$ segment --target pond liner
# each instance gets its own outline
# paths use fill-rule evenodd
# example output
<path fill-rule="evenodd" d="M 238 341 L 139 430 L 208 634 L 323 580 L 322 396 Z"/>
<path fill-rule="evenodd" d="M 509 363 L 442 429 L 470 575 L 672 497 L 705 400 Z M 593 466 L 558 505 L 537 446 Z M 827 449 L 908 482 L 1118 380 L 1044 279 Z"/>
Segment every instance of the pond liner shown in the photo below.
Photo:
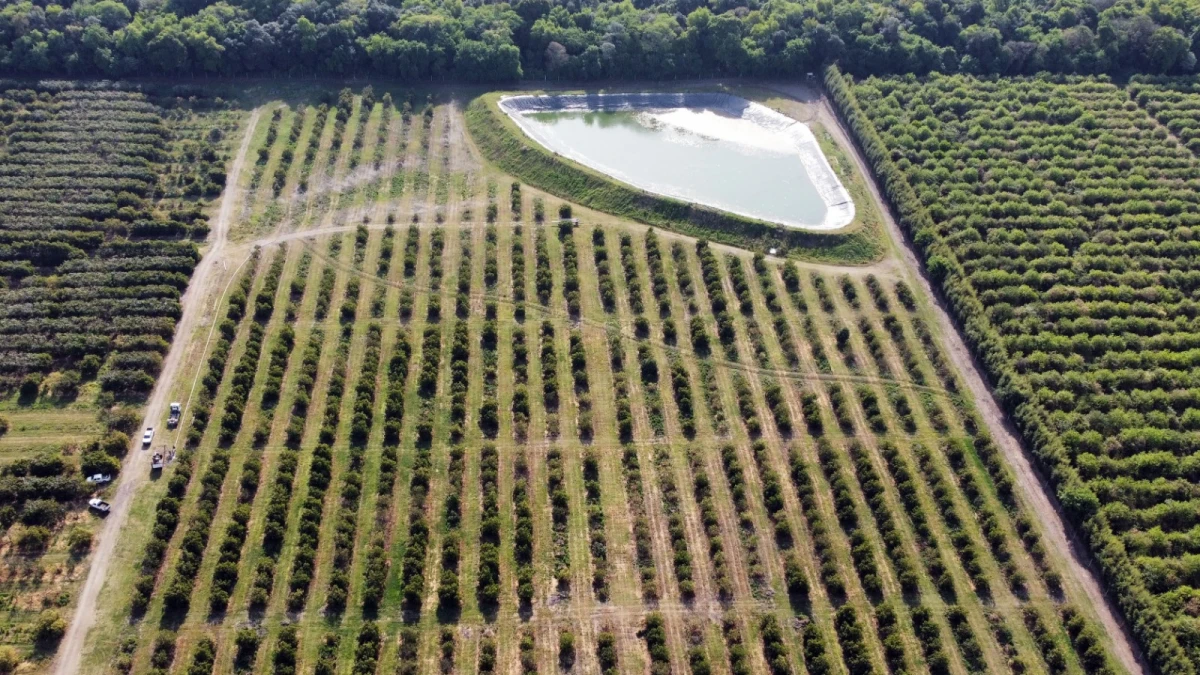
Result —
<path fill-rule="evenodd" d="M 835 173 L 810 128 L 805 124 L 764 106 L 730 94 L 715 92 L 641 92 L 643 93 L 526 95 L 504 96 L 497 102 L 500 108 L 532 139 L 553 152 L 522 122 L 525 115 L 544 112 L 665 110 L 681 108 L 711 111 L 721 115 L 749 120 L 783 137 L 794 147 L 809 178 L 827 208 L 822 223 L 801 224 L 786 222 L 776 223 L 787 228 L 816 231 L 831 231 L 840 229 L 854 221 L 855 206 L 847 190 Z M 571 159 L 587 166 L 592 166 L 579 157 L 568 155 Z"/>

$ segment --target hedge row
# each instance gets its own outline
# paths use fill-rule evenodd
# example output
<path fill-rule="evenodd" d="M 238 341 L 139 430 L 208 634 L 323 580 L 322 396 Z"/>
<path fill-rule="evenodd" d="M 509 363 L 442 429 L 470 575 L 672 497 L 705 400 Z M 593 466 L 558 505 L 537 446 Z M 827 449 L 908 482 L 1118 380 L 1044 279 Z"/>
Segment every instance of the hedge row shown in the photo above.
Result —
<path fill-rule="evenodd" d="M 760 619 L 759 626 L 765 660 L 772 675 L 789 675 L 793 670 L 787 644 L 777 618 L 772 614 L 767 614 Z"/>
<path fill-rule="evenodd" d="M 596 653 L 601 675 L 616 675 L 619 671 L 619 663 L 615 635 L 609 630 L 603 630 L 597 635 L 596 648 Z"/>
<path fill-rule="evenodd" d="M 864 590 L 872 599 L 877 600 L 882 597 L 883 583 L 877 558 L 878 554 L 859 518 L 855 496 L 841 468 L 838 454 L 826 438 L 820 438 L 817 443 L 818 465 L 830 487 L 837 521 L 849 544 L 851 559 L 854 569 Z"/>
<path fill-rule="evenodd" d="M 405 411 L 405 399 L 412 353 L 412 347 L 407 331 L 402 330 L 397 333 L 391 356 L 388 363 L 388 375 L 384 413 L 384 443 L 390 446 L 399 442 Z"/>
<path fill-rule="evenodd" d="M 513 396 L 511 406 L 513 418 L 513 436 L 518 442 L 523 441 L 527 438 L 530 411 L 529 406 L 529 396 L 527 387 L 529 371 L 529 351 L 527 337 L 529 329 L 525 328 L 520 325 L 513 325 L 512 330 L 512 369 L 514 380 Z"/>
<path fill-rule="evenodd" d="M 651 428 L 655 436 L 663 436 L 665 432 L 665 418 L 660 390 L 660 373 L 657 360 L 650 346 L 644 342 L 638 344 L 638 365 L 643 391 L 644 403 L 649 420 Z"/>
<path fill-rule="evenodd" d="M 679 490 L 675 481 L 673 463 L 669 452 L 664 447 L 657 447 L 655 454 L 655 460 L 660 496 L 673 551 L 673 562 L 680 595 L 685 602 L 690 602 L 695 598 L 696 584 L 693 574 L 693 556 L 688 545 L 684 512 Z"/>
<path fill-rule="evenodd" d="M 605 528 L 605 517 L 602 503 L 599 458 L 594 448 L 587 448 L 584 454 L 582 468 L 585 493 L 586 511 L 590 544 L 589 548 L 593 567 L 592 588 L 597 600 L 605 602 L 609 599 L 608 565 L 608 549 Z"/>
<path fill-rule="evenodd" d="M 514 477 L 512 491 L 512 499 L 514 518 L 514 534 L 513 545 L 518 599 L 522 608 L 527 610 L 531 605 L 534 593 L 534 565 L 534 522 L 530 496 L 531 484 L 528 464 L 525 453 L 522 449 L 514 459 Z"/>
<path fill-rule="evenodd" d="M 574 327 L 569 334 L 569 351 L 570 365 L 575 388 L 578 413 L 577 423 L 578 433 L 581 440 L 586 441 L 591 440 L 594 434 L 594 428 L 587 363 L 587 354 L 581 331 Z"/>
<path fill-rule="evenodd" d="M 397 675 L 417 675 L 421 664 L 419 657 L 420 639 L 420 634 L 416 628 L 411 626 L 405 626 L 400 629 L 399 642 L 396 659 L 397 665 Z"/>
<path fill-rule="evenodd" d="M 484 258 L 484 271 L 483 278 L 485 286 L 488 290 L 494 290 L 499 278 L 499 270 L 497 257 L 498 251 L 498 235 L 497 228 L 493 225 L 488 225 L 485 229 Z"/>
<path fill-rule="evenodd" d="M 751 505 L 747 496 L 748 482 L 736 449 L 732 444 L 726 444 L 720 449 L 722 470 L 731 496 L 731 500 L 738 518 L 739 536 L 744 554 L 745 567 L 753 590 L 757 592 L 763 590 L 767 581 L 766 571 L 759 549 L 759 539 Z"/>
<path fill-rule="evenodd" d="M 194 468 L 195 457 L 194 453 L 186 452 L 180 454 L 175 468 L 167 484 L 167 491 L 155 506 L 155 517 L 150 540 L 145 547 L 139 567 L 139 577 L 135 583 L 131 603 L 131 614 L 136 618 L 145 612 L 155 588 L 157 574 L 162 565 L 168 544 L 177 529 L 182 501 L 188 489 Z"/>
<path fill-rule="evenodd" d="M 645 492 L 637 450 L 631 446 L 626 446 L 622 452 L 622 469 L 625 485 L 625 495 L 632 520 L 636 560 L 640 577 L 643 602 L 655 602 L 659 597 L 656 566 L 653 556 L 653 547 L 650 523 L 645 504 Z"/>
<path fill-rule="evenodd" d="M 717 328 L 717 337 L 724 348 L 727 359 L 735 362 L 739 360 L 739 354 L 733 318 L 728 309 L 728 301 L 723 288 L 720 263 L 708 242 L 700 239 L 696 244 L 696 251 L 699 258 L 703 281 L 708 295 L 709 303 Z"/>
<path fill-rule="evenodd" d="M 513 227 L 510 255 L 510 274 L 512 282 L 512 295 L 514 303 L 514 318 L 519 322 L 524 320 L 525 313 L 524 306 L 528 281 L 526 276 L 525 259 L 524 228 L 518 225 Z"/>
<path fill-rule="evenodd" d="M 817 561 L 820 565 L 821 580 L 829 596 L 835 602 L 846 599 L 846 588 L 840 565 L 831 546 L 829 530 L 821 515 L 816 502 L 815 487 L 807 462 L 802 457 L 798 448 L 793 445 L 789 460 L 790 466 L 789 473 L 806 521 Z"/>
<path fill-rule="evenodd" d="M 259 261 L 258 249 L 254 250 L 247 262 L 248 266 L 229 295 L 225 319 L 218 325 L 219 337 L 207 359 L 207 366 L 192 414 L 192 421 L 186 438 L 188 447 L 194 447 L 199 444 L 209 423 L 216 394 L 223 377 L 230 349 L 240 323 L 245 317 L 249 293 Z"/>
<path fill-rule="evenodd" d="M 344 328 L 339 331 L 339 337 L 327 387 L 325 407 L 308 479 L 308 492 L 301 507 L 300 537 L 297 542 L 289 585 L 288 609 L 292 612 L 300 611 L 305 606 L 314 571 L 319 534 L 325 506 L 325 496 L 332 478 L 332 452 L 330 445 L 336 439 L 342 399 L 345 392 L 345 380 L 348 367 L 351 332 Z M 354 290 L 349 283 L 344 291 L 348 297 Z"/>
<path fill-rule="evenodd" d="M 558 224 L 558 236 L 562 246 L 562 260 L 564 268 L 563 293 L 567 308 L 568 315 L 574 319 L 578 319 L 581 311 L 581 301 L 579 275 L 578 252 L 574 235 L 575 225 L 573 221 L 565 220 Z"/>
<path fill-rule="evenodd" d="M 262 286 L 256 295 L 254 303 L 253 319 L 243 354 L 229 378 L 230 386 L 220 424 L 219 442 L 225 445 L 232 443 L 240 431 L 245 407 L 255 380 L 267 323 L 273 315 L 275 307 L 274 302 L 287 252 L 281 247 L 277 252 L 265 276 Z"/>
<path fill-rule="evenodd" d="M 556 588 L 561 592 L 570 592 L 570 558 L 568 541 L 569 531 L 570 504 L 565 482 L 562 452 L 559 447 L 552 447 L 547 451 L 546 462 L 547 488 L 551 509 L 551 545 L 553 557 L 552 567 Z"/>
<path fill-rule="evenodd" d="M 314 665 L 314 675 L 334 675 L 337 665 L 339 648 L 341 637 L 338 633 L 330 631 L 325 634 L 318 649 L 316 661 Z"/>
<path fill-rule="evenodd" d="M 621 268 L 626 287 L 627 299 L 631 313 L 637 316 L 644 313 L 644 291 L 636 261 L 636 256 L 633 246 L 632 236 L 627 233 L 621 233 L 619 237 Z"/>
<path fill-rule="evenodd" d="M 693 496 L 698 507 L 700 519 L 709 546 L 708 553 L 713 570 L 713 582 L 716 588 L 718 598 L 725 603 L 733 598 L 733 587 L 732 572 L 725 551 L 720 529 L 720 519 L 711 489 L 711 483 L 704 465 L 702 454 L 694 448 L 689 448 L 687 453 L 689 464 L 693 477 Z"/>
<path fill-rule="evenodd" d="M 546 232 L 545 228 L 537 228 L 535 236 L 535 287 L 539 303 L 548 308 L 553 285 L 553 277 L 551 271 Z"/>
<path fill-rule="evenodd" d="M 420 366 L 418 373 L 418 393 L 420 397 L 417 424 L 417 445 L 428 445 L 433 441 L 434 419 L 436 408 L 435 402 L 440 376 L 441 354 L 441 329 L 436 325 L 427 325 L 424 329 L 422 341 L 422 352 Z"/>
<path fill-rule="evenodd" d="M 470 311 L 470 293 L 472 269 L 471 264 L 472 253 L 471 240 L 471 229 L 465 228 L 460 231 L 460 261 L 456 276 L 455 315 L 460 319 L 468 318 Z"/>
<path fill-rule="evenodd" d="M 450 405 L 449 413 L 450 427 L 450 442 L 459 443 L 464 436 L 467 413 L 467 401 L 470 373 L 470 344 L 469 327 L 467 321 L 458 318 L 453 325 L 450 349 L 450 379 L 449 383 Z"/>
<path fill-rule="evenodd" d="M 366 455 L 365 443 L 369 434 L 381 357 L 382 327 L 373 321 L 366 329 L 364 354 L 359 376 L 355 386 L 355 397 L 353 403 L 348 462 L 342 477 L 342 483 L 339 494 L 339 507 L 334 536 L 333 569 L 326 598 L 326 611 L 335 614 L 344 611 L 349 594 L 350 576 L 356 547 L 356 532 L 362 497 L 362 473 Z"/>
<path fill-rule="evenodd" d="M 754 671 L 749 648 L 745 643 L 738 620 L 733 615 L 727 615 L 722 622 L 722 630 L 726 645 L 728 655 L 730 672 L 734 675 L 751 675 Z"/>
<path fill-rule="evenodd" d="M 417 443 L 414 455 L 412 473 L 410 478 L 409 495 L 408 537 L 402 561 L 400 580 L 403 588 L 404 604 L 408 609 L 419 611 L 423 601 L 425 582 L 424 572 L 430 532 L 426 511 L 429 507 L 428 500 L 432 470 L 432 455 L 429 443 Z M 414 644 L 414 665 L 416 648 Z"/>
<path fill-rule="evenodd" d="M 756 254 L 753 259 L 753 266 L 756 272 L 765 304 L 772 316 L 772 327 L 787 366 L 792 369 L 797 369 L 800 365 L 800 358 L 789 319 L 784 313 L 784 309 L 779 297 L 777 282 L 770 266 L 766 264 L 765 259 L 761 254 Z"/>
<path fill-rule="evenodd" d="M 302 193 L 307 191 L 308 182 L 321 142 L 324 130 L 327 124 L 330 109 L 327 104 L 323 103 L 317 107 L 311 132 L 303 156 L 303 163 L 298 186 L 298 190 Z"/>
<path fill-rule="evenodd" d="M 447 480 L 448 487 L 443 505 L 443 521 L 445 532 L 442 542 L 440 561 L 441 569 L 438 586 L 438 610 L 442 613 L 455 613 L 461 609 L 462 603 L 458 577 L 461 554 L 461 531 L 465 460 L 464 448 L 456 443 L 450 447 Z"/>
<path fill-rule="evenodd" d="M 289 128 L 287 140 L 281 152 L 280 159 L 277 163 L 272 178 L 272 188 L 273 196 L 279 197 L 286 182 L 287 173 L 295 160 L 295 149 L 303 128 L 304 121 L 307 117 L 307 108 L 302 108 L 293 114 L 291 124 Z M 319 137 L 319 128 L 314 126 L 312 134 Z"/>
<path fill-rule="evenodd" d="M 553 323 L 545 319 L 541 324 L 539 333 L 540 347 L 540 358 L 542 382 L 542 397 L 544 406 L 549 414 L 558 410 L 560 402 L 558 374 L 558 360 L 555 342 L 555 329 Z"/>
<path fill-rule="evenodd" d="M 754 312 L 754 303 L 748 276 L 745 270 L 745 261 L 739 256 L 730 254 L 725 256 L 725 260 L 731 284 L 734 290 L 745 327 L 746 335 L 758 364 L 763 367 L 770 367 L 770 358 L 762 332 Z"/>
<path fill-rule="evenodd" d="M 602 306 L 606 312 L 613 313 L 616 308 L 616 290 L 612 275 L 606 240 L 605 230 L 598 226 L 593 228 L 592 235 L 593 260 L 596 268 L 598 289 Z"/>
<path fill-rule="evenodd" d="M 261 182 L 273 147 L 277 140 L 282 119 L 286 106 L 280 106 L 273 109 L 268 125 L 263 145 L 259 146 L 256 151 L 255 161 L 250 182 L 250 190 L 256 190 Z"/>
<path fill-rule="evenodd" d="M 748 380 L 741 371 L 731 373 L 736 401 L 738 407 L 738 411 L 747 433 L 752 438 L 758 438 L 762 433 L 762 424 L 758 414 L 758 409 Z"/>
<path fill-rule="evenodd" d="M 479 552 L 480 558 L 477 585 L 477 595 L 480 607 L 487 611 L 493 611 L 498 607 L 501 590 L 500 567 L 500 523 L 498 497 L 499 465 L 498 453 L 495 444 L 484 444 L 480 451 L 479 474 L 481 501 L 481 522 L 479 528 Z"/>
<path fill-rule="evenodd" d="M 531 675 L 538 672 L 537 663 L 537 655 L 534 634 L 530 631 L 522 631 L 519 644 L 519 658 L 521 666 L 521 671 L 523 675 Z"/>
<path fill-rule="evenodd" d="M 481 330 L 479 343 L 482 356 L 483 390 L 478 422 L 481 432 L 488 438 L 495 438 L 499 430 L 498 375 L 500 371 L 498 350 L 499 336 L 496 301 L 488 300 L 485 305 L 484 323 Z"/>
<path fill-rule="evenodd" d="M 608 338 L 610 367 L 613 375 L 613 390 L 618 429 L 618 437 L 622 443 L 630 442 L 633 438 L 633 416 L 630 401 L 628 377 L 625 370 L 625 357 L 623 337 L 615 331 L 609 331 Z"/>
<path fill-rule="evenodd" d="M 667 641 L 665 623 L 661 614 L 653 613 L 646 616 L 644 627 L 640 634 L 644 639 L 650 659 L 650 675 L 668 675 L 672 673 L 670 657 Z"/>
<path fill-rule="evenodd" d="M 669 356 L 670 368 L 668 379 L 677 409 L 677 415 L 683 435 L 689 439 L 694 437 L 696 433 L 696 426 L 695 409 L 691 386 L 690 377 L 682 361 L 676 353 Z"/>

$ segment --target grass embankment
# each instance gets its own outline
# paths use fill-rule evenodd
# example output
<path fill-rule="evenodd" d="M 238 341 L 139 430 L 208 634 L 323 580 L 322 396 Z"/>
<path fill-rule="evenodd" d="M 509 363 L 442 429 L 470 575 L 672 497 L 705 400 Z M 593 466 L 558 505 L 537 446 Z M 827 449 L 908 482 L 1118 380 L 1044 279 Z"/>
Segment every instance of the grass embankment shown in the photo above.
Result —
<path fill-rule="evenodd" d="M 822 232 L 791 229 L 642 191 L 618 182 L 549 151 L 530 140 L 497 106 L 501 93 L 493 92 L 473 99 L 466 110 L 467 126 L 480 152 L 504 171 L 525 182 L 560 197 L 601 211 L 690 235 L 754 250 L 778 249 L 783 254 L 801 259 L 846 264 L 865 264 L 876 260 L 884 253 L 878 232 L 857 222 L 837 232 Z"/>

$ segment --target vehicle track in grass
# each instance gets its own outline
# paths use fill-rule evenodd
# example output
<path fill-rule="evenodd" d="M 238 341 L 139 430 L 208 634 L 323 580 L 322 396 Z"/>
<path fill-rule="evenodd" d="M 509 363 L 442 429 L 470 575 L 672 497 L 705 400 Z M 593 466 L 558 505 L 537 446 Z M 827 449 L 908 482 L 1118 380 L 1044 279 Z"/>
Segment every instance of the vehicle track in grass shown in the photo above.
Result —
<path fill-rule="evenodd" d="M 261 107 L 251 111 L 236 155 L 228 172 L 220 206 L 211 224 L 211 247 L 201 259 L 181 300 L 181 315 L 176 327 L 176 336 L 163 363 L 161 373 L 144 408 L 143 427 L 154 426 L 164 417 L 166 403 L 178 370 L 191 343 L 190 337 L 209 297 L 226 271 L 224 256 L 230 224 L 241 189 L 237 186 L 261 112 Z M 117 538 L 127 520 L 130 507 L 137 492 L 149 479 L 150 452 L 141 450 L 136 434 L 122 466 L 123 476 L 111 501 L 111 510 L 98 534 L 98 541 L 86 579 L 79 593 L 79 601 L 65 636 L 59 646 L 53 671 L 57 675 L 75 675 L 80 669 L 85 641 L 96 617 L 96 604 L 115 556 Z M 228 289 L 234 273 L 214 301 L 213 311 Z"/>
<path fill-rule="evenodd" d="M 869 191 L 879 208 L 898 257 L 931 301 L 930 309 L 936 322 L 941 344 L 961 375 L 988 429 L 1013 470 L 1022 497 L 1034 511 L 1043 526 L 1045 537 L 1065 562 L 1069 575 L 1084 593 L 1112 642 L 1115 655 L 1123 668 L 1132 673 L 1152 672 L 1123 617 L 1115 607 L 1115 601 L 1105 592 L 1086 546 L 1068 525 L 1053 495 L 1053 488 L 1034 465 L 1034 461 L 1022 445 L 1017 431 L 996 400 L 980 365 L 964 341 L 948 310 L 927 276 L 915 250 L 900 228 L 858 146 L 827 98 L 804 86 L 775 84 L 770 89 L 815 107 L 810 121 L 817 121 L 832 135 L 864 178 Z"/>

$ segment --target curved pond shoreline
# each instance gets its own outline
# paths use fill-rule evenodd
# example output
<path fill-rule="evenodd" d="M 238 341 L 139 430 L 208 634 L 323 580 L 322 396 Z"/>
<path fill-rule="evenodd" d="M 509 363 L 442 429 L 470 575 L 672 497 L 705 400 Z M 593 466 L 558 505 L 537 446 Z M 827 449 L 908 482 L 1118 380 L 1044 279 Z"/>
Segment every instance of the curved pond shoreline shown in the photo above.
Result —
<path fill-rule="evenodd" d="M 550 147 L 530 122 L 529 115 L 539 113 L 573 112 L 668 111 L 674 109 L 700 109 L 751 122 L 777 136 L 781 144 L 794 149 L 809 179 L 826 207 L 822 222 L 810 223 L 761 216 L 753 213 L 742 213 L 726 204 L 714 203 L 641 185 L 634 187 L 671 198 L 683 199 L 734 213 L 760 219 L 794 229 L 827 231 L 840 229 L 851 223 L 855 214 L 854 202 L 832 168 L 808 126 L 762 105 L 733 95 L 715 92 L 661 93 L 615 94 L 514 95 L 501 98 L 498 105 L 528 136 L 547 149 L 619 180 L 623 179 L 579 154 Z"/>

